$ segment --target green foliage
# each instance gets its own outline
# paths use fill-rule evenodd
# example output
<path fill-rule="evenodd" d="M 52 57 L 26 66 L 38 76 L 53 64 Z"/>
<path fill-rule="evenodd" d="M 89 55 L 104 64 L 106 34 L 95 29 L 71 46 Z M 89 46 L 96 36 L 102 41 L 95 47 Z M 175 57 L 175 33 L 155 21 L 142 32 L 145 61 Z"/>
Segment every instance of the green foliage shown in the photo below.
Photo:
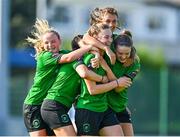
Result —
<path fill-rule="evenodd" d="M 21 48 L 23 47 L 22 44 L 24 41 L 24 40 L 28 34 L 35 20 L 36 16 L 36 0 L 13 0 L 11 1 L 10 24 L 10 35 L 11 39 L 10 43 L 11 47 Z M 30 27 L 27 27 L 28 26 Z"/>
<path fill-rule="evenodd" d="M 150 45 L 146 45 L 142 44 L 141 45 L 137 45 L 136 49 L 137 49 L 138 56 L 140 57 L 141 63 L 143 65 L 149 66 L 151 67 L 160 68 L 165 66 L 166 64 L 165 56 L 163 52 L 162 47 L 161 49 L 158 45 L 155 47 L 158 47 L 154 49 L 150 47 L 148 46 Z"/>
<path fill-rule="evenodd" d="M 72 49 L 71 46 L 71 40 L 66 40 L 68 39 L 64 40 L 63 39 L 62 46 L 61 48 L 67 50 L 71 50 Z"/>

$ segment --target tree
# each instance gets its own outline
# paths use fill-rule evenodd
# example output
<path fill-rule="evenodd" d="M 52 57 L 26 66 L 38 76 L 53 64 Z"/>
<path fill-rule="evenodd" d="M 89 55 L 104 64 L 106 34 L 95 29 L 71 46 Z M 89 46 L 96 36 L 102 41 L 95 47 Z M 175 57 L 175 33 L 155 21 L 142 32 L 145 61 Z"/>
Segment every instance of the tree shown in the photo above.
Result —
<path fill-rule="evenodd" d="M 11 0 L 10 23 L 10 47 L 13 48 L 18 48 L 22 47 L 23 42 L 31 28 L 36 18 L 36 0 Z"/>

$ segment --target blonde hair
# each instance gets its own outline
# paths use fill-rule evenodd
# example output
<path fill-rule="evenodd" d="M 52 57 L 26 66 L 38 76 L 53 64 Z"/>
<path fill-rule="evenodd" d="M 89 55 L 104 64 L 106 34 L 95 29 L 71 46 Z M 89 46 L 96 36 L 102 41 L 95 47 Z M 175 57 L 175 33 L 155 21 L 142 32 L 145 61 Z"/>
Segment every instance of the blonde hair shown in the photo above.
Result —
<path fill-rule="evenodd" d="M 52 32 L 54 31 L 52 27 L 50 27 L 47 20 L 39 19 L 37 17 L 35 24 L 34 23 L 33 28 L 31 32 L 30 31 L 31 36 L 28 36 L 26 39 L 27 42 L 32 44 L 34 47 L 36 51 L 36 55 L 35 56 L 43 51 L 44 51 L 44 45 L 43 47 L 41 37 L 48 32 Z"/>
<path fill-rule="evenodd" d="M 106 29 L 110 29 L 110 27 L 108 25 L 100 23 L 96 24 L 93 24 L 92 27 L 91 25 L 87 32 L 89 35 L 89 36 L 94 37 L 98 35 L 102 30 Z"/>

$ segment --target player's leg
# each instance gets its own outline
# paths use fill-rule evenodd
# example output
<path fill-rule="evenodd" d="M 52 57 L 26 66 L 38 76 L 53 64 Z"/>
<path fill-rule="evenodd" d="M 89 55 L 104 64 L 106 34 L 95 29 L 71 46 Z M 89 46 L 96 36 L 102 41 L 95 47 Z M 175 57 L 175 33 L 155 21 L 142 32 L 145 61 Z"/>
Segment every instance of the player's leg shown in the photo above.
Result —
<path fill-rule="evenodd" d="M 104 114 L 103 121 L 101 123 L 101 129 L 100 127 L 99 134 L 102 136 L 123 136 L 123 132 L 121 126 L 119 125 L 119 121 L 118 121 L 116 116 L 114 112 L 110 109 L 108 109 Z"/>
<path fill-rule="evenodd" d="M 42 106 L 38 105 L 28 105 L 24 104 L 23 109 L 24 122 L 27 129 L 31 137 L 32 136 L 46 136 L 48 135 L 46 131 L 46 125 L 42 119 L 40 112 L 40 107 Z"/>
<path fill-rule="evenodd" d="M 125 137 L 126 136 L 134 136 L 134 133 L 132 123 L 122 123 L 120 124 L 121 126 Z"/>
<path fill-rule="evenodd" d="M 76 134 L 73 126 L 69 116 L 68 114 L 68 110 L 69 110 L 66 106 L 56 101 L 52 100 L 45 100 L 42 105 L 41 110 L 41 114 L 43 119 L 51 129 L 53 129 L 54 132 L 56 136 L 76 136 Z"/>
<path fill-rule="evenodd" d="M 116 113 L 118 119 L 122 128 L 124 135 L 125 136 L 134 136 L 134 132 L 132 123 L 131 118 L 131 114 L 129 109 L 127 107 L 125 110 L 119 113 Z"/>
<path fill-rule="evenodd" d="M 75 111 L 75 122 L 77 129 L 77 135 L 80 136 L 97 136 L 99 135 L 98 131 L 99 132 L 100 123 L 102 119 L 102 114 L 101 112 L 97 112 L 91 111 L 87 109 L 82 109 L 76 108 Z"/>
<path fill-rule="evenodd" d="M 123 136 L 123 132 L 121 126 L 119 125 L 112 125 L 114 126 L 109 126 L 102 128 L 99 132 L 100 136 Z"/>
<path fill-rule="evenodd" d="M 74 129 L 73 125 L 68 125 L 70 126 L 65 126 L 58 128 L 53 129 L 54 133 L 55 131 L 56 136 L 76 136 L 76 133 Z"/>
<path fill-rule="evenodd" d="M 31 132 L 29 132 L 29 134 L 31 137 L 38 136 L 47 136 L 46 129 L 44 129 L 40 130 Z"/>

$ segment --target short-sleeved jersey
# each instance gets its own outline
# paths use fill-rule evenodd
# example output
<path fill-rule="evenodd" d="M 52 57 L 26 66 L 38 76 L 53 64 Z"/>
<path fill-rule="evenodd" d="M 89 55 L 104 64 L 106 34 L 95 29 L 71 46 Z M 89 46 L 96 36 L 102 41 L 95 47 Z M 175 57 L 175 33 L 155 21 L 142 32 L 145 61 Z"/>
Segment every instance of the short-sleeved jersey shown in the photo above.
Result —
<path fill-rule="evenodd" d="M 82 108 L 97 112 L 103 112 L 107 110 L 108 106 L 107 102 L 107 98 L 106 93 L 104 93 L 96 95 L 90 95 L 89 91 L 88 90 L 85 82 L 83 78 L 81 84 L 81 93 L 79 99 L 78 97 L 77 106 L 75 107 L 80 108 Z M 84 55 L 84 56 L 83 60 L 85 64 L 85 65 L 89 66 L 90 64 L 90 60 L 95 56 L 92 54 L 88 54 Z M 96 69 L 93 69 L 94 72 L 100 75 L 104 76 L 105 74 L 105 72 L 102 67 L 100 67 Z"/>
<path fill-rule="evenodd" d="M 124 89 L 124 90 L 119 93 L 118 93 L 113 90 L 107 93 L 108 102 L 110 107 L 116 112 L 121 112 L 126 108 L 128 101 L 127 89 Z M 122 63 L 118 61 L 116 61 L 115 65 L 112 65 L 111 68 L 116 77 L 119 78 L 125 75 L 128 75 L 135 72 L 136 73 L 138 73 L 140 69 L 140 63 L 137 59 L 132 65 L 128 67 L 124 67 Z"/>
<path fill-rule="evenodd" d="M 53 85 L 48 91 L 48 94 L 45 99 L 48 99 L 57 101 L 63 104 L 69 108 L 71 107 L 74 102 L 75 99 L 80 92 L 80 90 L 78 90 L 80 85 L 80 76 L 76 73 L 75 69 L 78 64 L 79 66 L 79 62 L 75 61 L 74 62 L 62 64 L 60 66 L 58 74 L 56 78 L 56 80 Z"/>
<path fill-rule="evenodd" d="M 43 101 L 47 94 L 47 92 L 50 88 L 54 82 L 59 70 L 58 67 L 59 67 L 58 62 L 58 61 L 62 55 L 63 54 L 70 52 L 68 51 L 63 50 L 62 52 L 61 50 L 59 54 L 54 54 L 50 52 L 45 51 L 41 53 L 37 56 L 36 73 L 35 72 L 34 82 L 29 92 L 28 93 L 27 97 L 26 97 L 24 102 L 25 104 L 34 105 L 40 105 Z"/>

